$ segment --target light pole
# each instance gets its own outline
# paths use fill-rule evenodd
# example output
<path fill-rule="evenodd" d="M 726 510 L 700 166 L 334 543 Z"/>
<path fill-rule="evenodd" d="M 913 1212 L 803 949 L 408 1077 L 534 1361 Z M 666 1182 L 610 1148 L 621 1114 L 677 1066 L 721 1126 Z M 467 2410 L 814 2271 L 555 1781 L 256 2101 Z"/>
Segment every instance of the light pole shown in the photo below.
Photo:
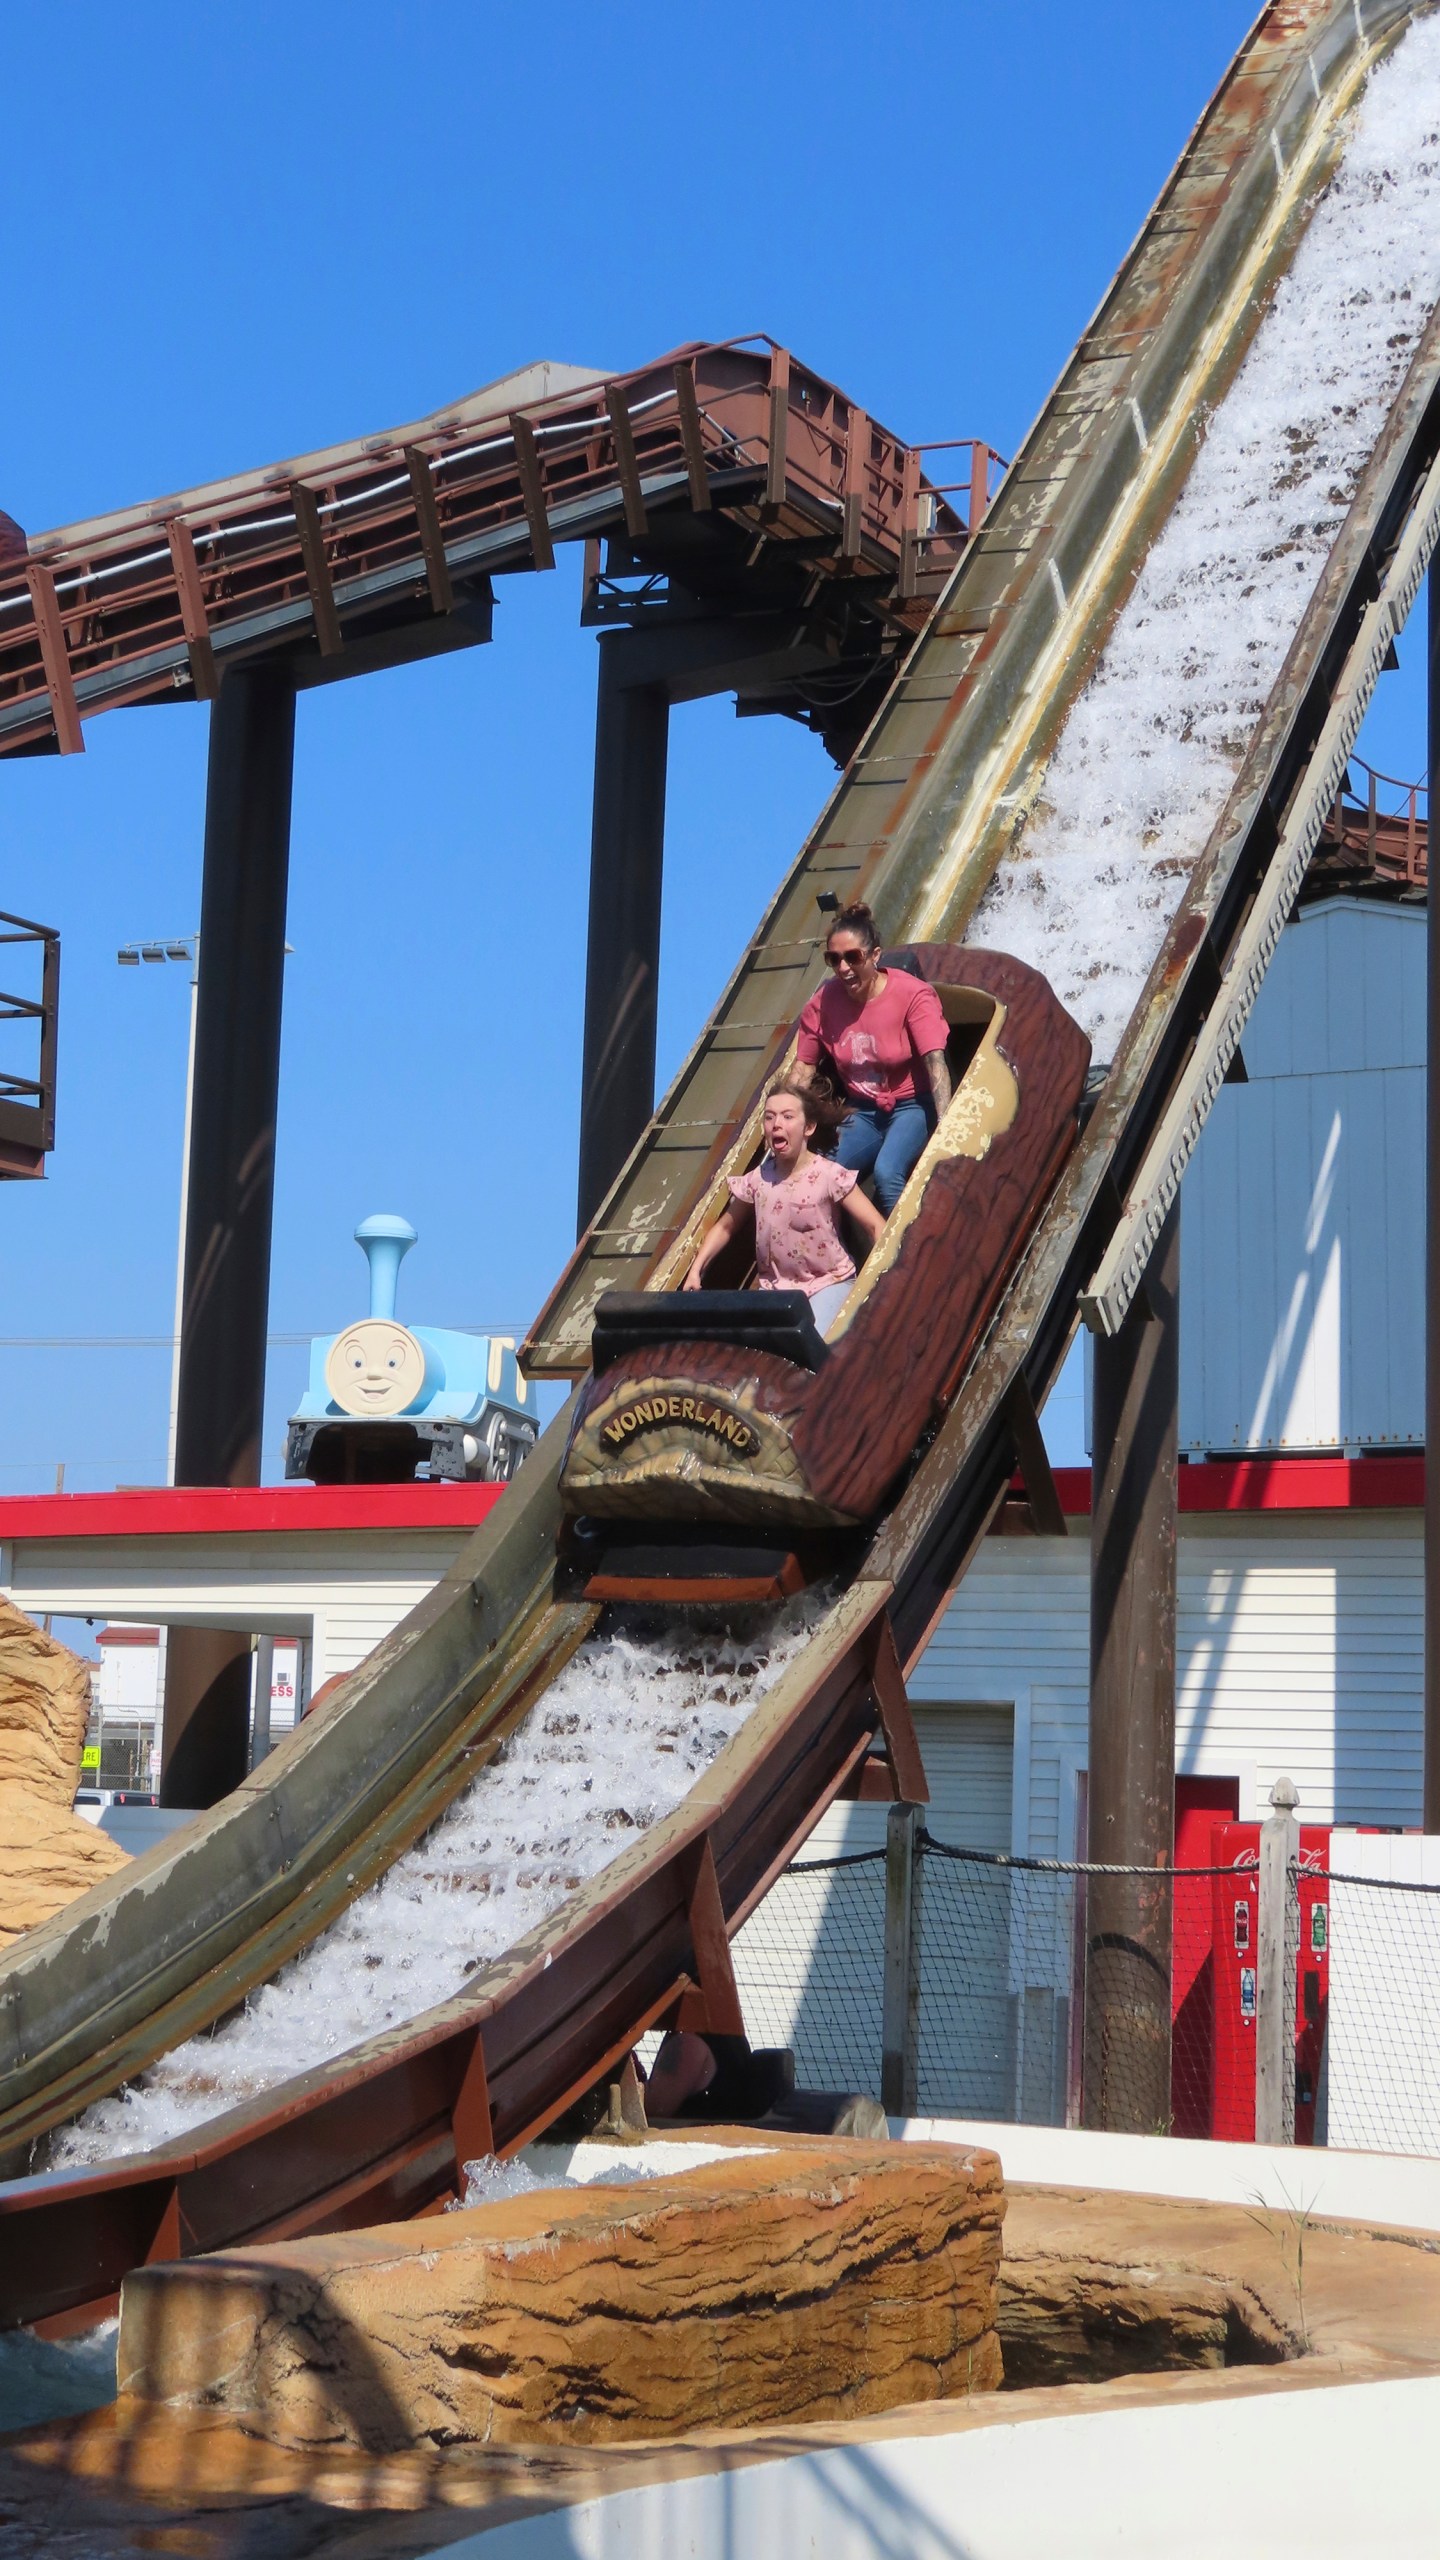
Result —
<path fill-rule="evenodd" d="M 166 1484 L 174 1486 L 175 1476 L 180 1349 L 182 1323 L 197 1014 L 199 931 L 188 936 L 122 946 L 117 953 L 118 965 L 137 966 L 143 963 L 188 962 L 191 973 L 184 1115 L 166 1469 Z"/>

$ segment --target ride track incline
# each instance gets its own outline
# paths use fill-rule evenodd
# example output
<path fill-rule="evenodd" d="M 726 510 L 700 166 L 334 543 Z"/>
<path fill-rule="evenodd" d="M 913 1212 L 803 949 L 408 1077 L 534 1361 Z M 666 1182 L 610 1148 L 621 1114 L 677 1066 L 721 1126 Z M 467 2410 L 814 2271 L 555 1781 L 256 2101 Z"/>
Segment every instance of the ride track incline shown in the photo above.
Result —
<path fill-rule="evenodd" d="M 1324 465 L 1340 496 L 1319 553 L 1295 584 L 1278 664 L 1255 654 L 1220 723 L 1223 772 L 1165 818 L 1179 848 L 1145 893 L 1150 935 L 1099 1099 L 1012 1273 L 996 1317 L 846 1588 L 683 1801 L 449 2001 L 163 2146 L 98 2168 L 14 2180 L 0 2192 L 0 2320 L 92 2315 L 141 2260 L 425 2211 L 462 2190 L 465 2157 L 520 2147 L 659 2018 L 738 2026 L 726 1941 L 842 1788 L 922 1794 L 902 1677 L 987 1530 L 1080 1316 L 1109 1331 L 1123 1319 L 1333 800 L 1370 691 L 1421 580 L 1440 521 L 1440 275 L 1409 278 L 1410 235 L 1438 236 L 1427 188 L 1440 167 L 1440 19 L 1396 0 L 1287 0 L 1259 18 L 716 1010 L 537 1323 L 528 1356 L 542 1374 L 582 1374 L 602 1290 L 672 1283 L 714 1179 L 754 1135 L 758 1094 L 819 971 L 818 892 L 864 892 L 887 940 L 987 938 L 985 901 L 1016 860 L 1078 736 L 1071 719 L 1088 683 L 1123 668 L 1173 530 L 1203 511 L 1207 433 L 1234 390 L 1245 417 L 1264 401 L 1266 327 L 1290 328 L 1332 232 L 1374 263 L 1304 308 L 1345 342 L 1399 275 L 1380 346 L 1357 354 L 1366 398 L 1338 385 L 1327 409 L 1353 425 L 1352 451 Z M 322 1929 L 437 1820 L 591 1634 L 598 1615 L 556 1582 L 563 1414 L 442 1585 L 234 1796 L 26 1941 L 0 1967 L 0 2141 L 19 2170 L 40 2137 L 230 2010 Z M 1389 174 L 1363 95 L 1370 72 L 1411 158 Z M 1276 420 L 1266 470 L 1304 482 L 1304 455 Z M 1407 36 L 1427 49 L 1415 76 L 1382 90 L 1387 56 Z M 1264 543 L 1264 576 L 1283 573 L 1299 536 Z M 1044 924 L 1051 876 L 1037 859 L 1025 893 Z M 1385 231 L 1391 196 L 1421 217 Z"/>

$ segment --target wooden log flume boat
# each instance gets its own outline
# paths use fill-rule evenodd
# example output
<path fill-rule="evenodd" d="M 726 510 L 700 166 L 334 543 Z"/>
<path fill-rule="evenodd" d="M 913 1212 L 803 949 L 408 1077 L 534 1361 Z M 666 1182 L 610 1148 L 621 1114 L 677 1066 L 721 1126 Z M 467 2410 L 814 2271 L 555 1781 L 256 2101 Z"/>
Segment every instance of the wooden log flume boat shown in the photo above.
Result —
<path fill-rule="evenodd" d="M 716 1286 L 686 1293 L 676 1285 L 728 1199 L 725 1177 L 760 1160 L 759 1101 L 710 1190 L 645 1292 L 609 1292 L 596 1306 L 592 1373 L 580 1396 L 559 1487 L 569 1518 L 562 1540 L 590 1598 L 751 1599 L 790 1593 L 839 1563 L 900 1480 L 954 1393 L 1075 1138 L 1090 1052 L 1085 1036 L 1036 970 L 1000 952 L 929 943 L 887 951 L 883 959 L 934 984 L 950 1027 L 951 1101 L 824 1340 L 815 1329 L 804 1293 L 747 1289 L 746 1247 L 732 1243 L 709 1269 Z"/>

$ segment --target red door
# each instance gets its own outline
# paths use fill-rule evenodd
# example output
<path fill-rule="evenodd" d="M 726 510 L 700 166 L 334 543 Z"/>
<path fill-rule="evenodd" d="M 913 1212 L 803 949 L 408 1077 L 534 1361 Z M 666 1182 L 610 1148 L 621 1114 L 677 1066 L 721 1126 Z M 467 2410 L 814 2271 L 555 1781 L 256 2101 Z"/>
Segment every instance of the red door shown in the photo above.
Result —
<path fill-rule="evenodd" d="M 1212 2134 L 1215 2026 L 1211 1880 L 1201 1873 L 1191 1882 L 1177 1876 L 1174 1891 L 1172 1990 L 1172 2131 L 1177 2135 L 1205 2138 Z M 1217 1822 L 1238 1815 L 1239 1778 L 1182 1776 L 1175 1779 L 1175 1867 L 1204 1869 L 1212 1864 L 1212 1830 Z"/>

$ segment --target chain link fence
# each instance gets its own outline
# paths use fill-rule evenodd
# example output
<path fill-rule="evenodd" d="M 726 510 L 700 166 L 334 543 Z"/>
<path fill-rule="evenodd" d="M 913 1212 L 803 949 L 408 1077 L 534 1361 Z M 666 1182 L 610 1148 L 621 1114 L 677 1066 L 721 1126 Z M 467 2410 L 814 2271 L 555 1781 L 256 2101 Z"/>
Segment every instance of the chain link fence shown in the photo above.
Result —
<path fill-rule="evenodd" d="M 1185 2136 L 1251 2141 L 1256 2136 L 1257 2048 L 1263 2044 L 1260 1861 L 1253 1852 L 1226 1866 L 1157 1871 L 1107 1868 L 952 1847 L 920 1829 L 919 1835 L 917 2113 L 1051 2125 L 1081 2122 L 1084 2073 L 1086 1967 L 1107 1960 L 1117 1942 L 1127 1963 L 1166 1965 L 1163 2002 L 1153 1981 L 1127 2004 L 1123 1983 L 1092 2002 L 1091 2038 L 1109 1999 L 1121 2024 L 1112 2121 Z M 1283 2014 L 1272 2051 L 1292 2054 L 1270 2139 L 1440 2154 L 1440 1884 L 1334 1873 L 1310 1854 L 1280 1865 Z M 883 1849 L 795 1862 L 734 1944 L 737 1980 L 754 2043 L 792 2046 L 803 2085 L 879 2093 L 885 2035 L 886 1859 Z M 1169 2021 L 1168 2113 L 1125 2082 L 1127 2068 L 1146 2072 L 1133 2012 L 1148 2010 L 1153 2033 Z M 1147 1945 L 1106 1927 L 1098 1896 L 1119 1877 L 1144 1890 Z M 1092 2074 L 1107 2068 L 1103 2048 L 1092 2044 Z"/>

